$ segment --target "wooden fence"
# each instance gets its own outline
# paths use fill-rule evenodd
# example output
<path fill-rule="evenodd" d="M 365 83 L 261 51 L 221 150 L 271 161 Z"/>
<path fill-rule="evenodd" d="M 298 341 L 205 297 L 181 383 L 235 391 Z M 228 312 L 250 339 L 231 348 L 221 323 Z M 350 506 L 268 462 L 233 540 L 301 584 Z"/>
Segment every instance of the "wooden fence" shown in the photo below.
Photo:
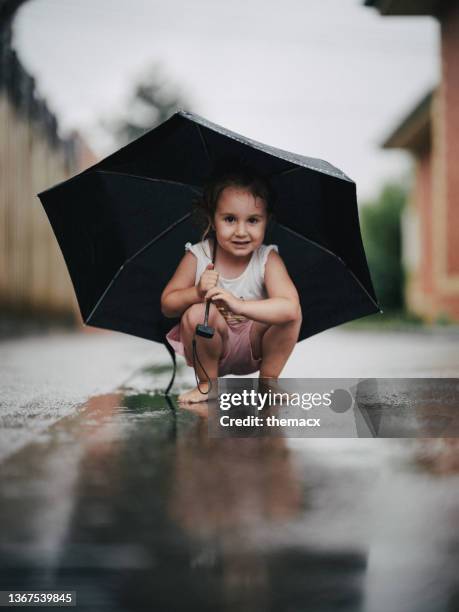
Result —
<path fill-rule="evenodd" d="M 70 278 L 61 253 L 45 212 L 36 194 L 80 171 L 96 160 L 77 133 L 65 140 L 58 135 L 57 121 L 44 100 L 37 95 L 34 78 L 24 69 L 11 45 L 11 28 L 7 27 L 0 30 L 0 310 L 7 311 L 56 314 L 73 314 L 79 320 L 79 313 Z"/>

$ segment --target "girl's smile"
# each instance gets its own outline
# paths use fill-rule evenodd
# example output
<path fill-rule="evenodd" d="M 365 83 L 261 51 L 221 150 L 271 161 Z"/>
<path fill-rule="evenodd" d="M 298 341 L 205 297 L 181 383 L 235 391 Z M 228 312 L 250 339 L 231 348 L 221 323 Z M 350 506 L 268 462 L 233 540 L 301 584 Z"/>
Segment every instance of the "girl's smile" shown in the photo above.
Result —
<path fill-rule="evenodd" d="M 240 187 L 229 186 L 224 189 L 219 198 L 214 220 L 215 229 L 218 243 L 220 247 L 237 258 L 248 260 L 251 253 L 262 244 L 267 224 L 266 203 L 260 198 L 255 198 L 251 193 Z"/>

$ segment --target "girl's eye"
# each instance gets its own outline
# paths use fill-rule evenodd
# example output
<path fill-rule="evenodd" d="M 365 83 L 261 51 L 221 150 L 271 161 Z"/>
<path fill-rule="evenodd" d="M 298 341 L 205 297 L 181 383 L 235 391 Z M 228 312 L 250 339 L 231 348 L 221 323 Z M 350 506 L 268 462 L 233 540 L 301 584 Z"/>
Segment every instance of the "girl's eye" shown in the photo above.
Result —
<path fill-rule="evenodd" d="M 235 217 L 232 215 L 228 215 L 224 217 L 224 221 L 230 223 L 234 222 L 235 221 Z M 259 221 L 259 219 L 257 218 L 249 218 L 248 220 L 250 224 L 257 224 Z"/>

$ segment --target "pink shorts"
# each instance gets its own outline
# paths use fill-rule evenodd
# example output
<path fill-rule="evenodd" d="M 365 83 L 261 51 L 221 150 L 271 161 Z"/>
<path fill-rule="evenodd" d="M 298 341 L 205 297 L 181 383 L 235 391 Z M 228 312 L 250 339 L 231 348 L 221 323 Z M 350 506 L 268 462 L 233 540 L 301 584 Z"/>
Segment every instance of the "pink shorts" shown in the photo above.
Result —
<path fill-rule="evenodd" d="M 250 330 L 254 321 L 248 320 L 236 324 L 228 325 L 228 339 L 222 355 L 219 362 L 218 374 L 219 378 L 228 374 L 241 375 L 250 374 L 259 371 L 262 358 L 256 359 L 253 356 L 250 340 Z M 183 343 L 181 339 L 180 328 L 180 323 L 172 328 L 166 336 L 169 344 L 174 348 L 175 352 L 185 357 L 188 366 L 193 367 L 193 364 L 186 359 Z"/>

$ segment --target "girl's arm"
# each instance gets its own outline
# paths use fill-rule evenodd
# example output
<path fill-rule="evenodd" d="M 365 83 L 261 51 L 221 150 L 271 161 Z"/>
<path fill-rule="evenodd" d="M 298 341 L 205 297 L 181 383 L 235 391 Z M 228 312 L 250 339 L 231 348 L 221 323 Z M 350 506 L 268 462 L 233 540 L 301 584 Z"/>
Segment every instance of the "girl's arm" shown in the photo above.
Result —
<path fill-rule="evenodd" d="M 186 309 L 193 304 L 202 302 L 203 300 L 195 284 L 195 279 L 197 262 L 196 258 L 191 252 L 187 252 L 182 259 L 177 268 L 174 274 L 164 289 L 161 296 L 161 311 L 165 317 L 172 318 L 181 316 Z"/>
<path fill-rule="evenodd" d="M 283 261 L 277 252 L 271 250 L 266 263 L 264 281 L 268 295 L 268 299 L 245 301 L 237 298 L 232 294 L 217 287 L 209 290 L 205 297 L 215 300 L 221 300 L 233 312 L 262 323 L 273 324 L 280 324 L 295 320 L 301 315 L 301 311 L 298 293 L 295 286 L 290 277 Z"/>
<path fill-rule="evenodd" d="M 241 314 L 253 320 L 269 324 L 279 324 L 295 320 L 301 313 L 299 298 L 297 290 L 289 275 L 285 265 L 282 259 L 276 251 L 272 250 L 269 254 L 266 262 L 264 280 L 268 296 L 268 299 L 256 300 L 242 301 Z"/>

